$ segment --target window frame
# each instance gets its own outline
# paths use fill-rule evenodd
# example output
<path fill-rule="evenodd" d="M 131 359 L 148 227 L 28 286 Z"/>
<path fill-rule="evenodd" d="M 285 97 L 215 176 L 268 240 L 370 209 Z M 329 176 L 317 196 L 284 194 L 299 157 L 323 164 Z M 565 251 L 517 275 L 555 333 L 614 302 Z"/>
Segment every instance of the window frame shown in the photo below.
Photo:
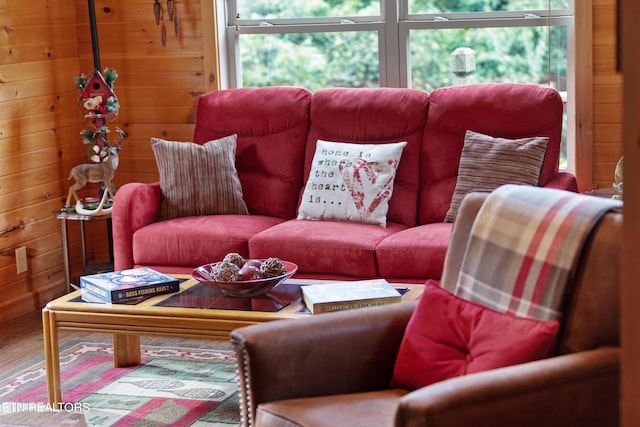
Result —
<path fill-rule="evenodd" d="M 568 116 L 566 134 L 568 163 L 564 170 L 574 173 L 582 168 L 578 167 L 577 153 L 584 148 L 576 137 L 577 121 L 585 114 L 576 110 L 577 88 L 585 86 L 584 80 L 592 81 L 585 72 L 576 73 L 576 42 L 580 39 L 575 33 L 578 28 L 575 24 L 577 3 L 582 7 L 591 7 L 591 0 L 583 3 L 571 0 L 568 9 L 547 11 L 543 10 L 525 11 L 536 16 L 524 17 L 522 11 L 427 14 L 409 14 L 409 0 L 380 0 L 380 15 L 287 19 L 247 20 L 237 16 L 237 0 L 217 1 L 217 15 L 226 24 L 220 25 L 225 42 L 219 44 L 221 58 L 227 58 L 220 66 L 220 86 L 232 88 L 242 87 L 242 70 L 239 50 L 240 36 L 244 34 L 267 34 L 366 31 L 378 32 L 378 46 L 380 87 L 411 87 L 410 46 L 409 38 L 411 30 L 435 30 L 439 29 L 544 26 L 567 25 L 567 53 L 566 92 L 561 92 Z M 589 154 L 580 156 L 580 164 L 583 159 L 593 157 Z M 394 15 L 397 19 L 385 19 Z M 580 14 L 585 15 L 583 9 Z"/>

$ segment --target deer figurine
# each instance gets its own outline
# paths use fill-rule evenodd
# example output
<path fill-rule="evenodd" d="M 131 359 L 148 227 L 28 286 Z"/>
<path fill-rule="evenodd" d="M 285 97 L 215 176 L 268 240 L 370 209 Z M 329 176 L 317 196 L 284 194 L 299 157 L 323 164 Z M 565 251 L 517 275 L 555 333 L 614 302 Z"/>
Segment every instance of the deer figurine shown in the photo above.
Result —
<path fill-rule="evenodd" d="M 120 143 L 127 135 L 119 129 L 120 136 L 120 140 L 112 146 L 107 146 L 106 152 L 106 156 L 101 163 L 93 164 L 81 164 L 72 168 L 70 174 L 69 179 L 74 179 L 75 183 L 70 187 L 65 205 L 70 207 L 72 195 L 76 201 L 76 210 L 78 213 L 93 214 L 104 213 L 103 207 L 109 196 L 114 197 L 111 184 L 116 170 L 119 163 L 118 151 L 122 149 Z M 89 183 L 103 182 L 105 190 L 99 205 L 97 209 L 88 211 L 82 208 L 82 201 L 75 192 Z"/>

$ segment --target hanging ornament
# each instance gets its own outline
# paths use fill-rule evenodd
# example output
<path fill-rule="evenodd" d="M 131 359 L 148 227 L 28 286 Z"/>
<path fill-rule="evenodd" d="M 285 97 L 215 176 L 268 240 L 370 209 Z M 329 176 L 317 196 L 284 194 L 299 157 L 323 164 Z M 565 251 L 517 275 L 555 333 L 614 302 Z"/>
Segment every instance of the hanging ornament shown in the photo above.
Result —
<path fill-rule="evenodd" d="M 162 12 L 162 7 L 159 1 L 160 0 L 155 0 L 154 7 L 154 12 L 156 25 L 159 25 L 160 23 Z"/>
<path fill-rule="evenodd" d="M 174 3 L 175 0 L 167 0 L 167 8 L 170 22 L 171 21 L 173 21 L 174 17 L 175 4 Z"/>
<path fill-rule="evenodd" d="M 161 26 L 161 38 L 162 46 L 166 48 L 167 42 L 167 30 L 164 21 L 164 9 L 160 0 L 154 0 L 154 16 L 156 24 L 157 25 Z M 177 12 L 177 0 L 167 0 L 166 5 L 169 21 L 173 23 L 174 34 L 179 37 L 181 32 L 179 19 Z"/>

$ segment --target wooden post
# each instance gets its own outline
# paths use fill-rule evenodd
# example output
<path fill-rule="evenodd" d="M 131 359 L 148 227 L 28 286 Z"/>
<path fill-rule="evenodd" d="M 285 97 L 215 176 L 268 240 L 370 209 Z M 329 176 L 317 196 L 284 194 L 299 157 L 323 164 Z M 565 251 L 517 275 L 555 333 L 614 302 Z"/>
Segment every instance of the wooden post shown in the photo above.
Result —
<path fill-rule="evenodd" d="M 622 60 L 621 67 L 624 77 L 623 88 L 624 108 L 623 115 L 624 167 L 624 232 L 622 257 L 621 326 L 622 359 L 621 372 L 622 427 L 636 426 L 640 417 L 640 334 L 637 329 L 640 322 L 640 265 L 638 261 L 640 240 L 640 120 L 640 59 L 637 54 L 637 48 L 640 41 L 640 28 L 637 21 L 640 11 L 640 3 L 636 0 L 617 0 L 622 2 L 621 24 L 622 28 Z"/>
<path fill-rule="evenodd" d="M 92 42 L 92 49 L 94 64 L 94 68 L 99 71 L 101 70 L 99 44 L 97 28 L 95 12 L 95 7 L 94 0 L 88 0 L 88 5 L 90 25 L 91 34 Z"/>

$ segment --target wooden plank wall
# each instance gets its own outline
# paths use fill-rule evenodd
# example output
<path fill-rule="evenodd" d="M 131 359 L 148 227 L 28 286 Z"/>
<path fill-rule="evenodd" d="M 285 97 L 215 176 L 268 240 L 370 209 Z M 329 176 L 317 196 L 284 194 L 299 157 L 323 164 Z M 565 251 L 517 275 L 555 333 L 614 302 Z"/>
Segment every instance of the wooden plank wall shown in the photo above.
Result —
<path fill-rule="evenodd" d="M 614 171 L 618 160 L 622 155 L 622 76 L 616 69 L 616 5 L 615 0 L 593 0 L 593 89 L 594 103 L 593 107 L 594 125 L 593 133 L 594 137 L 593 146 L 593 183 L 600 188 L 608 188 L 612 186 Z"/>
<path fill-rule="evenodd" d="M 40 309 L 49 300 L 65 291 L 60 224 L 53 214 L 62 207 L 70 182 L 66 179 L 73 165 L 86 162 L 85 147 L 79 136 L 79 131 L 92 125 L 85 122 L 77 106 L 78 92 L 73 84 L 73 77 L 81 73 L 89 74 L 93 69 L 93 62 L 87 0 L 0 0 L 0 105 L 0 301 L 0 322 Z M 158 176 L 149 141 L 151 136 L 190 141 L 193 131 L 193 117 L 197 96 L 208 88 L 203 75 L 211 60 L 205 66 L 201 30 L 201 4 L 198 0 L 176 1 L 181 33 L 177 37 L 165 11 L 167 46 L 161 46 L 160 27 L 155 24 L 152 0 L 95 0 L 102 68 L 109 67 L 116 69 L 119 75 L 114 88 L 121 104 L 120 114 L 111 126 L 119 126 L 128 133 L 115 179 L 116 187 L 130 181 L 156 181 Z M 89 262 L 104 262 L 108 256 L 105 224 L 102 220 L 87 224 L 88 254 Z M 76 280 L 81 273 L 81 257 L 78 222 L 70 222 L 72 275 Z M 27 246 L 29 272 L 16 274 L 15 248 Z M 83 194 L 96 195 L 98 187 L 91 183 Z"/>
<path fill-rule="evenodd" d="M 76 147 L 81 120 L 75 102 L 77 96 L 71 78 L 78 72 L 78 50 L 75 5 L 67 0 L 2 0 L 0 16 L 0 104 L 0 261 L 0 321 L 40 308 L 48 299 L 61 293 L 64 277 L 60 239 L 60 225 L 52 213 L 60 208 L 69 168 L 82 158 Z M 16 273 L 15 248 L 26 245 L 29 271 L 21 274 Z"/>
<path fill-rule="evenodd" d="M 73 87 L 72 78 L 81 73 L 89 74 L 93 69 L 87 0 L 0 0 L 0 105 L 0 278 L 0 323 L 23 313 L 38 310 L 51 298 L 65 291 L 60 226 L 52 213 L 61 207 L 69 186 L 68 174 L 72 166 L 86 162 L 79 132 L 87 126 L 76 105 L 78 91 Z M 102 67 L 112 67 L 120 73 L 114 88 L 121 104 L 120 114 L 112 124 L 128 132 L 115 178 L 116 187 L 131 181 L 153 182 L 158 176 L 149 141 L 151 135 L 176 140 L 191 140 L 196 101 L 199 94 L 216 86 L 215 75 L 216 53 L 212 46 L 210 2 L 176 0 L 181 32 L 180 37 L 175 35 L 166 15 L 167 46 L 161 46 L 160 27 L 155 24 L 152 0 L 95 0 Z M 593 0 L 594 112 L 593 176 L 595 185 L 610 187 L 616 160 L 621 154 L 621 78 L 614 70 L 615 32 L 613 28 L 615 0 Z M 107 243 L 104 225 L 97 221 L 87 227 L 89 262 L 104 262 L 107 257 Z M 72 278 L 80 275 L 81 258 L 77 224 L 71 223 Z M 16 274 L 14 250 L 21 246 L 27 246 L 29 272 Z M 94 194 L 98 191 L 93 185 L 84 194 Z M 202 22 L 208 23 L 203 36 Z"/>

